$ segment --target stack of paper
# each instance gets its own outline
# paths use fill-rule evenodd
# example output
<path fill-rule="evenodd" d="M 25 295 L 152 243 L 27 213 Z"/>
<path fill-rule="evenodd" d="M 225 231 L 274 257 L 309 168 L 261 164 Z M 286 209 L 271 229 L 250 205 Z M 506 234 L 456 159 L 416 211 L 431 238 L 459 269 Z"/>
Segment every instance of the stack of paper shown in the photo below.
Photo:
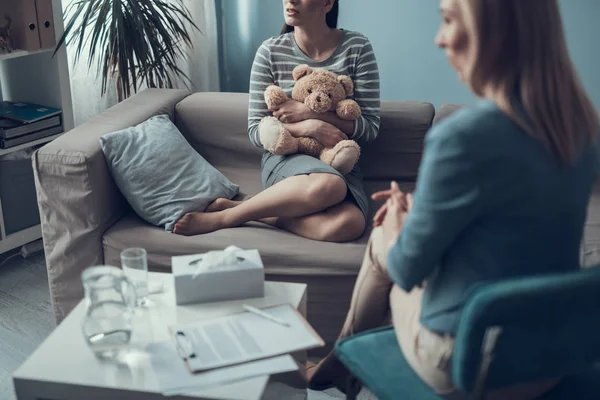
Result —
<path fill-rule="evenodd" d="M 152 364 L 159 381 L 162 393 L 166 395 L 180 394 L 194 389 L 217 385 L 227 382 L 254 377 L 298 370 L 298 364 L 288 355 L 295 352 L 323 346 L 324 342 L 303 317 L 290 304 L 261 309 L 269 315 L 246 312 L 184 325 L 171 327 L 172 341 L 152 344 L 148 348 Z"/>
<path fill-rule="evenodd" d="M 197 374 L 192 374 L 181 360 L 172 342 L 153 343 L 147 347 L 153 368 L 157 377 L 161 393 L 166 396 L 178 395 L 201 389 L 220 385 L 250 378 L 288 372 L 297 370 L 298 366 L 291 356 L 287 355 L 209 371 Z"/>

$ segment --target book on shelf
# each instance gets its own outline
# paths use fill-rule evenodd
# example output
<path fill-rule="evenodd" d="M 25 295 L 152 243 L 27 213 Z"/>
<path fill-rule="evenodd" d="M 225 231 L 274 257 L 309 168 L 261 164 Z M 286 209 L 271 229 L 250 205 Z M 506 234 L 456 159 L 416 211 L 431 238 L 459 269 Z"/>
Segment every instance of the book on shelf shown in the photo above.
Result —
<path fill-rule="evenodd" d="M 59 115 L 28 124 L 5 118 L 0 118 L 0 138 L 7 139 L 11 139 L 20 136 L 25 135 L 45 129 L 53 128 L 62 125 L 62 119 L 60 115 Z"/>
<path fill-rule="evenodd" d="M 63 132 L 63 126 L 61 125 L 55 127 L 42 130 L 20 136 L 9 139 L 5 139 L 0 137 L 0 149 L 6 149 L 11 148 L 22 144 L 45 138 L 51 136 L 56 135 Z"/>
<path fill-rule="evenodd" d="M 21 102 L 4 101 L 0 103 L 0 118 L 4 118 L 27 124 L 33 123 L 45 119 L 62 114 L 62 110 L 37 104 Z"/>

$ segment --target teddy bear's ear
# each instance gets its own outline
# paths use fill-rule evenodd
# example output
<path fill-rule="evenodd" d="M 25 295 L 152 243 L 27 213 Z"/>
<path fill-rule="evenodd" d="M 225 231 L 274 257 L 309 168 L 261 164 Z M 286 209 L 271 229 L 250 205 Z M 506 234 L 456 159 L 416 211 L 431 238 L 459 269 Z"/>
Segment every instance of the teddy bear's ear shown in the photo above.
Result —
<path fill-rule="evenodd" d="M 292 72 L 294 80 L 297 81 L 301 78 L 305 76 L 309 75 L 313 72 L 312 68 L 309 65 L 305 64 L 304 64 L 296 66 Z"/>
<path fill-rule="evenodd" d="M 351 79 L 347 76 L 343 75 L 341 75 L 337 77 L 338 82 L 342 84 L 345 90 L 346 94 L 347 97 L 352 95 L 353 93 L 353 83 Z"/>

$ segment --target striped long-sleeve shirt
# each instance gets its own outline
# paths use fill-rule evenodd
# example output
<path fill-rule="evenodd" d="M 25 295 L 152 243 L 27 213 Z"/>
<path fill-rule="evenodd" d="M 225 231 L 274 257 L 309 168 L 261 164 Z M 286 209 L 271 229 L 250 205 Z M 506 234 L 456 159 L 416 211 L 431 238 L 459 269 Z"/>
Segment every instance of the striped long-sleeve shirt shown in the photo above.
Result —
<path fill-rule="evenodd" d="M 253 144 L 262 148 L 259 136 L 258 127 L 260 120 L 264 117 L 272 114 L 267 108 L 264 99 L 264 92 L 269 85 L 278 85 L 290 98 L 295 82 L 292 76 L 292 71 L 297 65 L 306 64 L 316 68 L 323 68 L 340 75 L 347 75 L 354 81 L 354 94 L 352 98 L 358 103 L 361 108 L 362 114 L 355 123 L 354 131 L 350 138 L 354 140 L 366 142 L 374 140 L 378 134 L 380 122 L 380 87 L 378 66 L 373 49 L 368 39 L 361 34 L 344 30 L 341 44 L 327 61 L 315 62 L 302 52 L 291 33 L 268 39 L 261 45 L 256 54 L 252 68 L 250 84 L 248 133 Z"/>

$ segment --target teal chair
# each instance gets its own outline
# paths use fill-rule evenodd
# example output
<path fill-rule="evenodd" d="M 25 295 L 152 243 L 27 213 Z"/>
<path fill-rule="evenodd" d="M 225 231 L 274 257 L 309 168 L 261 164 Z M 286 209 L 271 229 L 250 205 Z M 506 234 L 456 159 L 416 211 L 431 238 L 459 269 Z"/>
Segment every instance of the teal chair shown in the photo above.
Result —
<path fill-rule="evenodd" d="M 570 273 L 521 278 L 481 285 L 474 289 L 465 303 L 458 326 L 451 365 L 453 384 L 470 398 L 482 399 L 485 391 L 515 384 L 564 377 L 557 386 L 544 396 L 542 400 L 599 400 L 600 394 L 600 267 Z M 337 356 L 356 378 L 348 383 L 347 398 L 354 399 L 360 387 L 355 379 L 367 387 L 381 400 L 395 399 L 408 400 L 441 400 L 413 371 L 402 355 L 393 328 L 386 327 L 364 333 L 339 341 L 335 349 Z"/>

